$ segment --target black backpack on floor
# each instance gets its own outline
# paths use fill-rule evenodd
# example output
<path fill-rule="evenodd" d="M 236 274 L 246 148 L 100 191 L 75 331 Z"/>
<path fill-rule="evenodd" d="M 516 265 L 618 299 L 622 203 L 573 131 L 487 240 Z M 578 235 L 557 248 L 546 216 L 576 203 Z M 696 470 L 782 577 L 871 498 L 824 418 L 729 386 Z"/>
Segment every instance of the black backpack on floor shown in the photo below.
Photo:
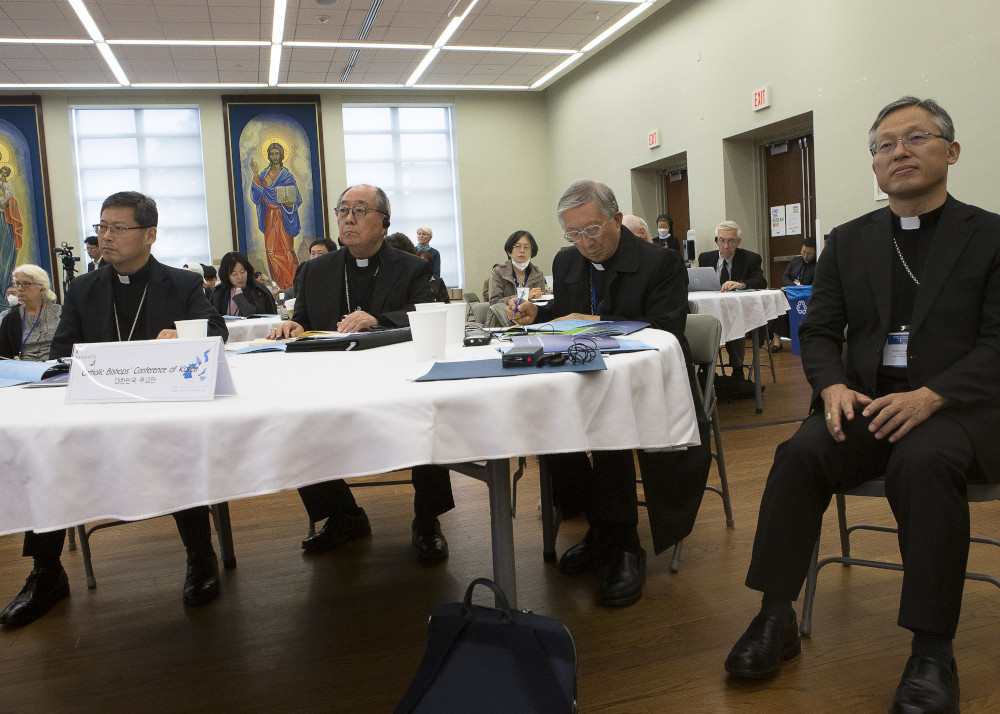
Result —
<path fill-rule="evenodd" d="M 395 710 L 396 714 L 429 712 L 530 713 L 551 714 L 576 712 L 576 653 L 574 641 L 568 629 L 557 620 L 525 611 L 511 610 L 501 589 L 491 580 L 480 578 L 470 583 L 462 603 L 449 603 L 438 608 L 428 621 L 428 641 L 424 656 L 413 682 Z M 477 585 L 483 585 L 494 591 L 498 609 L 472 605 L 472 592 Z"/>

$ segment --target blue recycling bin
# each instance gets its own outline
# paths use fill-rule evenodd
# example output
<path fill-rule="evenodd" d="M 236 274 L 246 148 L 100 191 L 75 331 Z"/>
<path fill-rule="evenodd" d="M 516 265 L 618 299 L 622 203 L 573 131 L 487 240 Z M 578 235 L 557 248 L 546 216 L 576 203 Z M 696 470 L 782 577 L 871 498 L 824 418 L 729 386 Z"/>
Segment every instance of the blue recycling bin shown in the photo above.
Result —
<path fill-rule="evenodd" d="M 812 286 L 789 286 L 784 289 L 790 308 L 788 313 L 791 344 L 791 353 L 797 355 L 801 354 L 799 339 L 799 327 L 806 316 L 808 304 L 811 297 Z"/>

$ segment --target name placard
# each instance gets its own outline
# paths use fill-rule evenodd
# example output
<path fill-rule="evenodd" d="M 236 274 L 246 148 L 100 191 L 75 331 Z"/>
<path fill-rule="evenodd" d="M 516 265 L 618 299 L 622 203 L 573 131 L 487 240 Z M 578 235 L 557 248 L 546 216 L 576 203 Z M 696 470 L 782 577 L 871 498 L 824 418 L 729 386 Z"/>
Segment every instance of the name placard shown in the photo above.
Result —
<path fill-rule="evenodd" d="M 211 400 L 217 395 L 234 395 L 236 391 L 228 366 L 221 337 L 80 344 L 74 346 L 66 403 L 152 402 L 163 401 L 198 401 Z"/>

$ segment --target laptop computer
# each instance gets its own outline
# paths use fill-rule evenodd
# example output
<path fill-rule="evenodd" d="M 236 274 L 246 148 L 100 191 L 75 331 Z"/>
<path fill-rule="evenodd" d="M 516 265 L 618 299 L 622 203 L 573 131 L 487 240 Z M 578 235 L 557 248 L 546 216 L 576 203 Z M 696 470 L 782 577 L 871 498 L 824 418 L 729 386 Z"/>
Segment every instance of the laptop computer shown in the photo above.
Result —
<path fill-rule="evenodd" d="M 688 269 L 688 275 L 689 283 L 688 288 L 689 292 L 700 291 L 713 291 L 717 292 L 721 290 L 721 286 L 715 269 L 710 267 L 693 267 Z"/>

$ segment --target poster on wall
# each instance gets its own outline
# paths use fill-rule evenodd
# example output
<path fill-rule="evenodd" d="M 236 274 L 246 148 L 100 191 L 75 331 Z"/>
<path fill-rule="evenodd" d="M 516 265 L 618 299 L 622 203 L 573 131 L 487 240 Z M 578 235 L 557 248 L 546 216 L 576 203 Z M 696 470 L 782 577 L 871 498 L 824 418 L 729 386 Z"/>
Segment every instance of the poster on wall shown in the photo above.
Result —
<path fill-rule="evenodd" d="M 54 257 L 51 226 L 52 222 L 42 123 L 40 97 L 0 97 L 0 280 L 4 286 L 9 285 L 15 265 L 30 264 L 40 265 L 53 279 L 53 288 L 59 295 L 61 291 L 52 269 Z M 6 305 L 5 299 L 0 299 L 0 304 Z"/>
<path fill-rule="evenodd" d="M 325 195 L 320 104 L 318 96 L 269 96 L 265 97 L 223 96 L 223 103 L 234 241 L 234 249 L 244 254 L 256 269 L 267 275 L 284 290 L 292 284 L 298 264 L 308 258 L 310 242 L 329 237 L 329 225 Z"/>
<path fill-rule="evenodd" d="M 770 221 L 771 229 L 770 231 L 771 237 L 778 237 L 786 235 L 785 224 L 785 205 L 779 206 L 770 206 Z"/>

